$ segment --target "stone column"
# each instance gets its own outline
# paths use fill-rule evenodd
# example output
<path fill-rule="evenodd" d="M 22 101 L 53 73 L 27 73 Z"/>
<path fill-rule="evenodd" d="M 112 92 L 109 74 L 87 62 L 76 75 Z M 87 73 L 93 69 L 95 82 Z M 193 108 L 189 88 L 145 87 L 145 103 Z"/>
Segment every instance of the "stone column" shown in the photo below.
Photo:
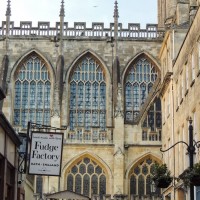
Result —
<path fill-rule="evenodd" d="M 174 16 L 176 10 L 177 0 L 168 0 L 166 1 L 167 5 L 167 18 L 170 18 Z"/>
<path fill-rule="evenodd" d="M 115 147 L 114 160 L 114 194 L 123 194 L 124 192 L 124 115 L 123 110 L 122 93 L 122 89 L 120 84 L 118 84 L 118 88 L 117 103 L 115 110 L 114 126 L 113 139 Z"/>
<path fill-rule="evenodd" d="M 176 11 L 177 15 L 176 13 L 177 17 L 176 15 L 177 21 L 177 25 L 179 25 L 189 21 L 189 2 L 180 2 L 182 1 L 178 2 Z"/>
<path fill-rule="evenodd" d="M 173 19 L 176 11 L 177 1 L 178 0 L 167 0 L 165 1 L 166 5 L 166 15 L 165 24 L 168 25 L 172 24 L 173 23 Z"/>
<path fill-rule="evenodd" d="M 158 27 L 159 29 L 163 29 L 164 28 L 164 24 L 166 17 L 166 4 L 165 0 L 158 0 L 157 3 L 158 9 L 157 7 L 158 11 Z"/>

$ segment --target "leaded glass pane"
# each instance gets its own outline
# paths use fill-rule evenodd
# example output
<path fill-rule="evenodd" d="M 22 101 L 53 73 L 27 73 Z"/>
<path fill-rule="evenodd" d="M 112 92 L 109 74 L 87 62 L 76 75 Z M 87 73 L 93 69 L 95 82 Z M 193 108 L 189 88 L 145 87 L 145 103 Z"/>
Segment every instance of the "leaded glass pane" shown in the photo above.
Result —
<path fill-rule="evenodd" d="M 151 194 L 151 190 L 150 190 L 152 185 L 151 181 L 151 177 L 153 172 L 153 168 L 155 161 L 149 157 L 144 160 L 141 160 L 141 161 L 138 165 L 134 166 L 130 172 L 130 195 L 139 195 L 139 196 L 144 198 L 146 195 L 150 195 Z M 160 190 L 155 193 L 158 195 L 160 195 Z"/>
<path fill-rule="evenodd" d="M 139 102 L 140 104 L 139 99 L 140 101 L 139 96 L 139 86 L 137 83 L 133 85 L 133 96 L 134 94 L 133 99 L 134 110 L 138 111 L 139 109 Z"/>
<path fill-rule="evenodd" d="M 156 126 L 160 128 L 161 128 L 161 113 L 156 113 Z"/>
<path fill-rule="evenodd" d="M 70 173 L 67 178 L 67 190 L 69 191 L 73 191 L 73 177 Z"/>
<path fill-rule="evenodd" d="M 89 174 L 93 174 L 94 172 L 94 167 L 91 163 L 89 166 L 88 164 L 87 171 Z"/>
<path fill-rule="evenodd" d="M 106 126 L 106 115 L 105 111 L 101 111 L 100 114 L 100 130 L 105 130 Z"/>
<path fill-rule="evenodd" d="M 106 195 L 106 179 L 105 175 L 101 175 L 100 178 L 100 183 L 99 187 L 100 185 L 99 191 L 101 198 L 105 193 Z"/>
<path fill-rule="evenodd" d="M 22 108 L 28 108 L 28 96 L 29 86 L 28 81 L 26 81 L 23 83 L 22 90 Z"/>
<path fill-rule="evenodd" d="M 97 163 L 86 157 L 81 160 L 78 161 L 68 172 L 66 177 L 67 187 L 70 191 L 76 192 L 83 195 L 91 197 L 92 194 L 98 194 L 102 197 L 103 194 L 106 194 L 106 178 L 105 173 L 102 169 Z"/>
<path fill-rule="evenodd" d="M 76 83 L 74 82 L 72 82 L 70 86 L 70 107 L 71 109 L 76 108 Z M 79 106 L 79 103 L 78 104 Z"/>
<path fill-rule="evenodd" d="M 70 111 L 70 130 L 74 130 L 75 124 L 76 119 L 75 118 L 76 114 L 75 116 L 75 111 Z"/>
<path fill-rule="evenodd" d="M 138 165 L 134 170 L 134 172 L 137 176 L 140 172 L 140 169 Z"/>
<path fill-rule="evenodd" d="M 45 84 L 44 93 L 44 107 L 50 109 L 50 96 L 51 84 L 48 80 Z"/>
<path fill-rule="evenodd" d="M 83 100 L 84 96 L 83 98 L 84 93 L 83 95 L 84 90 L 84 86 L 83 82 L 80 82 L 78 85 L 78 93 L 77 102 L 78 106 L 77 104 L 78 108 L 82 109 L 84 105 L 84 98 Z M 76 96 L 74 94 L 74 102 L 76 100 Z"/>
<path fill-rule="evenodd" d="M 38 110 L 36 114 L 36 123 L 41 124 L 43 124 L 43 111 L 42 110 Z"/>
<path fill-rule="evenodd" d="M 35 121 L 36 113 L 35 115 L 35 111 L 36 110 L 32 109 L 29 111 L 30 121 L 33 122 Z"/>
<path fill-rule="evenodd" d="M 28 120 L 28 111 L 24 109 L 23 109 L 21 113 L 21 123 L 23 128 L 25 128 L 27 126 Z"/>
<path fill-rule="evenodd" d="M 15 85 L 15 109 L 20 109 L 21 105 L 21 82 L 19 81 L 17 81 Z"/>
<path fill-rule="evenodd" d="M 150 82 L 148 85 L 148 94 L 153 86 L 152 82 L 151 84 Z"/>
<path fill-rule="evenodd" d="M 20 110 L 14 110 L 14 125 L 20 125 Z"/>
<path fill-rule="evenodd" d="M 99 97 L 98 93 L 100 93 L 98 91 L 99 85 L 96 81 L 94 84 L 93 82 L 92 95 L 92 105 L 93 109 L 97 110 L 98 108 L 98 95 Z"/>
<path fill-rule="evenodd" d="M 91 121 L 91 112 L 90 111 L 86 111 L 85 116 L 85 129 L 88 130 L 90 129 Z"/>
<path fill-rule="evenodd" d="M 76 125 L 79 127 L 84 126 L 85 130 L 90 131 L 92 127 L 98 127 L 100 126 L 103 131 L 106 126 L 106 91 L 105 76 L 101 67 L 96 60 L 91 57 L 88 53 L 75 67 L 70 78 L 70 117 L 69 115 L 70 130 L 74 130 Z"/>
<path fill-rule="evenodd" d="M 147 176 L 146 181 L 146 194 L 149 195 L 151 194 L 151 183 L 152 185 L 151 181 L 151 177 L 149 176 Z"/>
<path fill-rule="evenodd" d="M 78 111 L 77 119 L 78 117 L 77 121 L 77 125 L 80 127 L 84 125 L 84 115 L 83 111 Z"/>
<path fill-rule="evenodd" d="M 87 166 L 88 163 L 90 163 L 90 159 L 88 158 L 84 158 L 84 162 Z"/>
<path fill-rule="evenodd" d="M 158 73 L 155 67 L 148 59 L 144 58 L 140 58 L 140 59 L 131 65 L 125 78 L 125 110 L 126 116 L 125 120 L 128 122 L 131 122 L 136 120 L 140 110 L 146 99 L 157 77 Z"/>
<path fill-rule="evenodd" d="M 86 85 L 85 99 L 86 103 L 85 101 L 86 109 L 87 109 L 91 107 L 91 84 L 87 82 Z"/>
<path fill-rule="evenodd" d="M 138 194 L 141 196 L 145 194 L 144 191 L 144 178 L 141 174 L 138 179 Z"/>
<path fill-rule="evenodd" d="M 43 185 L 43 181 L 42 176 L 37 176 L 36 181 L 36 193 L 42 194 L 42 189 L 43 191 L 42 187 Z"/>
<path fill-rule="evenodd" d="M 90 184 L 90 179 L 89 175 L 85 174 L 83 180 L 83 195 L 88 196 L 89 196 Z"/>
<path fill-rule="evenodd" d="M 80 175 L 78 174 L 77 173 L 75 180 L 75 191 L 76 193 L 81 194 L 82 183 L 82 179 Z"/>
<path fill-rule="evenodd" d="M 43 83 L 40 81 L 37 86 L 37 107 L 41 109 L 42 107 L 43 109 L 43 92 L 44 94 L 43 87 Z"/>
<path fill-rule="evenodd" d="M 99 122 L 98 124 L 98 112 L 96 111 L 95 110 L 92 114 L 92 127 L 98 126 Z"/>
<path fill-rule="evenodd" d="M 71 170 L 72 173 L 75 174 L 79 171 L 78 170 L 77 166 L 74 166 Z"/>
<path fill-rule="evenodd" d="M 79 167 L 79 172 L 82 174 L 86 173 L 86 168 L 85 164 L 81 164 Z"/>
<path fill-rule="evenodd" d="M 157 99 L 156 104 L 156 111 L 161 111 L 161 100 L 159 99 Z"/>
<path fill-rule="evenodd" d="M 131 84 L 129 83 L 125 85 L 127 86 L 125 88 L 126 98 L 126 103 L 125 101 L 126 105 L 126 109 L 128 110 L 132 110 L 133 108 L 132 95 L 131 88 Z"/>
<path fill-rule="evenodd" d="M 105 83 L 101 83 L 100 88 L 100 109 L 105 109 L 106 105 L 106 87 Z"/>
<path fill-rule="evenodd" d="M 151 160 L 150 158 L 146 160 L 146 163 L 150 165 L 152 162 L 152 158 Z"/>
<path fill-rule="evenodd" d="M 130 179 L 130 194 L 136 194 L 136 179 L 134 175 L 132 175 Z"/>
<path fill-rule="evenodd" d="M 42 124 L 50 124 L 50 102 L 51 84 L 48 73 L 47 69 L 42 60 L 40 60 L 36 55 L 31 55 L 28 60 L 23 63 L 16 72 L 15 77 L 16 77 L 15 84 L 15 88 L 14 111 L 14 125 L 20 125 L 26 128 L 28 120 Z"/>
<path fill-rule="evenodd" d="M 44 117 L 43 115 L 44 120 L 43 124 L 46 125 L 50 125 L 50 121 L 49 120 L 51 116 L 50 115 L 50 110 L 45 110 L 44 113 Z"/>
<path fill-rule="evenodd" d="M 147 113 L 143 123 L 142 126 L 145 130 L 142 131 L 146 131 L 146 128 L 148 128 L 149 129 L 148 134 L 149 140 L 154 141 L 154 140 L 156 141 L 161 140 L 161 134 L 162 122 L 161 107 L 161 103 L 159 98 L 157 98 L 151 105 Z M 151 134 L 152 133 L 154 134 Z"/>
<path fill-rule="evenodd" d="M 36 102 L 36 85 L 35 81 L 32 81 L 30 84 L 30 108 L 34 109 L 36 105 L 35 106 Z"/>
<path fill-rule="evenodd" d="M 142 173 L 145 175 L 149 174 L 148 173 L 148 168 L 145 164 L 142 169 Z"/>
<path fill-rule="evenodd" d="M 102 168 L 99 166 L 97 166 L 95 170 L 95 171 L 97 174 L 101 174 L 102 172 Z"/>
<path fill-rule="evenodd" d="M 92 193 L 94 194 L 98 194 L 98 179 L 97 175 L 93 175 L 92 178 L 92 185 L 91 183 L 92 189 Z"/>
<path fill-rule="evenodd" d="M 144 104 L 147 94 L 146 96 L 146 85 L 144 83 L 140 85 L 140 91 L 141 95 L 140 93 L 141 97 L 140 95 L 141 102 L 141 105 Z"/>

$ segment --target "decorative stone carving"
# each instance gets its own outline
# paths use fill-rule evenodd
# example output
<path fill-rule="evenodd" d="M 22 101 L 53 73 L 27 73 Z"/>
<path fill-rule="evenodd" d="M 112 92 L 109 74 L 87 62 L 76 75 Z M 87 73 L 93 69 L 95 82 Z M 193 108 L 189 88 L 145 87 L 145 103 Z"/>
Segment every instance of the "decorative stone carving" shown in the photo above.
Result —
<path fill-rule="evenodd" d="M 124 155 L 124 153 L 120 147 L 119 146 L 117 150 L 114 154 L 114 156 L 120 155 Z"/>
<path fill-rule="evenodd" d="M 59 98 L 59 92 L 57 83 L 56 82 L 54 89 L 54 100 L 53 104 L 54 104 L 51 114 L 51 117 L 60 117 L 60 111 L 59 100 L 58 96 Z"/>
<path fill-rule="evenodd" d="M 115 110 L 115 116 L 114 114 L 115 118 L 118 117 L 122 117 L 123 119 L 124 115 L 123 103 L 122 96 L 122 89 L 121 84 L 118 84 L 118 89 L 117 100 L 117 104 Z"/>

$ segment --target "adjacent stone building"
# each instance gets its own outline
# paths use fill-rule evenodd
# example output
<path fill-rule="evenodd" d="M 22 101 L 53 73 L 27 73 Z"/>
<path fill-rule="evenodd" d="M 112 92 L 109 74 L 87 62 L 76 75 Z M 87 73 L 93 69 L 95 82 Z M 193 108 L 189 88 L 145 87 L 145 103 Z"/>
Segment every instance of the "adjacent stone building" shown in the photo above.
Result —
<path fill-rule="evenodd" d="M 4 57 L 1 67 L 3 67 L 2 68 L 0 76 L 0 199 L 5 200 L 3 199 L 12 200 L 17 200 L 18 196 L 19 198 L 21 197 L 16 195 L 20 194 L 22 198 L 24 194 L 24 192 L 22 188 L 21 191 L 19 186 L 18 188 L 18 165 L 19 167 L 18 160 L 18 152 L 17 150 L 21 143 L 20 140 L 15 131 L 7 119 L 5 115 L 2 111 L 3 102 L 6 97 L 5 92 L 5 83 L 4 85 L 5 78 L 6 77 L 2 75 L 7 71 L 8 61 L 7 56 Z"/>
<path fill-rule="evenodd" d="M 61 177 L 35 176 L 35 180 L 32 184 L 24 178 L 22 185 L 25 189 L 25 200 L 32 199 L 31 192 L 49 198 L 62 198 L 68 191 L 77 193 L 91 198 L 122 199 L 131 199 L 135 200 L 144 199 L 189 199 L 189 191 L 184 189 L 182 182 L 174 181 L 167 189 L 161 190 L 154 187 L 151 178 L 154 163 L 166 162 L 173 175 L 177 177 L 188 165 L 187 157 L 184 146 L 180 145 L 167 153 L 161 154 L 160 148 L 166 149 L 179 140 L 183 140 L 187 142 L 188 118 L 192 116 L 195 133 L 195 139 L 198 140 L 200 127 L 198 122 L 200 117 L 198 96 L 199 72 L 199 16 L 199 1 L 192 1 L 158 0 L 158 24 L 148 24 L 145 29 L 141 29 L 139 24 L 130 23 L 126 29 L 119 21 L 117 0 L 114 9 L 114 22 L 106 29 L 103 23 L 93 23 L 90 29 L 82 22 L 75 22 L 73 27 L 69 27 L 64 18 L 64 1 L 61 2 L 60 21 L 56 23 L 55 27 L 50 27 L 50 22 L 38 22 L 38 27 L 33 27 L 31 22 L 25 21 L 20 23 L 20 27 L 16 27 L 11 18 L 10 0 L 7 7 L 6 19 L 0 28 L 0 61 L 7 56 L 9 61 L 8 70 L 6 74 L 6 98 L 3 105 L 3 111 L 16 131 L 26 134 L 28 121 L 43 125 L 62 128 L 64 132 L 64 138 Z M 199 156 L 197 152 L 195 162 L 199 162 Z"/>

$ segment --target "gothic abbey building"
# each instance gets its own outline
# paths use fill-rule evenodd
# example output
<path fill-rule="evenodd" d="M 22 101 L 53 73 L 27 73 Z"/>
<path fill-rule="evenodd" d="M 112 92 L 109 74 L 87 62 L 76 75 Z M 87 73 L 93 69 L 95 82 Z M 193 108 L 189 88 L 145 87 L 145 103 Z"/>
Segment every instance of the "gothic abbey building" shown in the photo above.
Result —
<path fill-rule="evenodd" d="M 6 19 L 0 27 L 0 84 L 6 97 L 3 101 L 2 109 L 6 117 L 17 133 L 27 133 L 27 125 L 29 121 L 39 124 L 63 129 L 64 135 L 61 176 L 36 176 L 32 177 L 23 175 L 22 183 L 11 189 L 13 195 L 9 200 L 17 200 L 17 187 L 25 190 L 22 195 L 25 200 L 37 199 L 40 195 L 43 199 L 68 199 L 67 195 L 78 194 L 94 199 L 102 199 L 155 200 L 190 200 L 189 189 L 184 187 L 183 182 L 176 178 L 167 189 L 152 188 L 151 177 L 154 163 L 166 163 L 174 177 L 178 177 L 189 165 L 188 157 L 185 146 L 180 144 L 173 149 L 161 155 L 160 148 L 166 149 L 180 140 L 188 142 L 188 120 L 190 116 L 193 120 L 194 136 L 196 141 L 200 140 L 200 75 L 200 17 L 199 0 L 158 0 L 158 24 L 148 24 L 145 29 L 141 29 L 139 24 L 130 23 L 126 29 L 119 21 L 118 5 L 116 0 L 114 7 L 114 21 L 107 29 L 103 23 L 93 23 L 89 29 L 84 22 L 75 22 L 73 27 L 69 27 L 64 18 L 64 1 L 61 2 L 60 19 L 53 28 L 49 22 L 39 22 L 37 27 L 32 27 L 32 22 L 26 21 L 21 22 L 17 28 L 11 16 L 10 0 L 8 0 Z M 196 149 L 195 162 L 199 162 L 199 153 Z M 199 198 L 198 190 L 195 186 L 195 199 Z M 5 190 L 4 199 L 8 199 Z"/>

